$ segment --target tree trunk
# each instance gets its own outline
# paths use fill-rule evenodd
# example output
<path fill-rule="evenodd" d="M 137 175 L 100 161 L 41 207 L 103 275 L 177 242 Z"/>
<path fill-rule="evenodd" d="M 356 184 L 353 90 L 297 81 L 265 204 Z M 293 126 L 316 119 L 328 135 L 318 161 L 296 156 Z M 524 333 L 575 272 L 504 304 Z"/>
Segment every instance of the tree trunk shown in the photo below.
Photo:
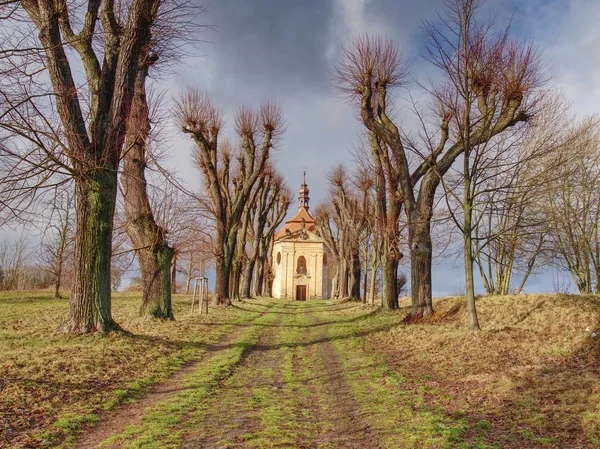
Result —
<path fill-rule="evenodd" d="M 150 249 L 146 248 L 138 251 L 138 258 L 143 286 L 143 297 L 142 304 L 140 308 L 140 315 L 164 319 L 173 319 L 171 296 L 171 269 L 174 250 L 167 245 L 157 244 L 154 248 Z"/>
<path fill-rule="evenodd" d="M 374 260 L 371 266 L 370 274 L 369 293 L 369 301 L 368 299 L 369 304 L 374 305 L 375 303 L 375 292 L 377 275 L 377 271 L 378 265 L 375 260 Z"/>
<path fill-rule="evenodd" d="M 350 296 L 355 299 L 361 299 L 360 292 L 361 270 L 360 258 L 359 255 L 358 250 L 354 250 L 351 256 L 351 260 L 352 260 L 350 273 L 351 275 L 350 292 Z"/>
<path fill-rule="evenodd" d="M 238 260 L 232 263 L 232 275 L 230 276 L 231 282 L 230 294 L 233 299 L 241 300 L 240 295 L 240 290 L 242 267 L 242 261 Z"/>
<path fill-rule="evenodd" d="M 135 91 L 128 124 L 128 128 L 121 181 L 124 193 L 124 207 L 126 219 L 125 229 L 134 246 L 140 267 L 143 287 L 142 304 L 140 308 L 140 315 L 164 319 L 173 319 L 171 304 L 171 270 L 174 251 L 167 243 L 166 230 L 157 224 L 153 214 L 147 190 L 147 182 L 145 178 L 147 142 L 150 131 L 149 109 L 146 94 L 145 83 L 148 67 L 143 60 L 136 80 Z"/>
<path fill-rule="evenodd" d="M 473 202 L 471 192 L 470 157 L 470 153 L 467 148 L 464 155 L 464 185 L 463 208 L 464 221 L 463 226 L 464 254 L 465 283 L 466 285 L 466 297 L 469 326 L 472 331 L 476 331 L 480 330 L 476 307 L 474 287 L 474 269 L 472 233 L 473 233 L 472 218 Z"/>
<path fill-rule="evenodd" d="M 260 258 L 258 263 L 256 266 L 256 277 L 254 285 L 254 296 L 259 297 L 263 296 L 264 274 L 264 266 L 265 262 Z"/>
<path fill-rule="evenodd" d="M 342 257 L 342 266 L 340 272 L 340 294 L 342 298 L 347 298 L 349 294 L 349 268 L 346 259 Z"/>
<path fill-rule="evenodd" d="M 365 304 L 367 303 L 368 282 L 368 271 L 367 266 L 364 267 L 363 280 L 363 288 L 362 303 Z"/>
<path fill-rule="evenodd" d="M 464 227 L 464 258 L 465 272 L 467 309 L 470 329 L 475 331 L 480 330 L 476 307 L 474 287 L 473 264 L 474 263 L 472 255 L 472 236 L 470 231 L 471 227 L 471 211 L 469 207 L 469 211 L 465 210 Z"/>
<path fill-rule="evenodd" d="M 249 260 L 245 267 L 244 271 L 243 280 L 241 291 L 241 298 L 251 298 L 251 291 L 253 276 L 254 271 L 255 273 L 255 261 Z"/>
<path fill-rule="evenodd" d="M 215 288 L 215 294 L 213 297 L 213 305 L 217 305 L 222 304 L 227 305 L 231 304 L 230 297 L 230 278 L 232 266 L 232 255 L 230 250 L 226 243 L 227 239 L 225 235 L 219 230 L 217 230 L 217 237 L 215 242 L 217 254 L 215 258 L 215 269 L 216 273 Z"/>
<path fill-rule="evenodd" d="M 394 310 L 399 308 L 397 286 L 397 279 L 398 261 L 391 256 L 386 248 L 383 252 L 382 256 L 382 284 L 383 288 L 381 302 L 382 308 L 390 310 Z"/>
<path fill-rule="evenodd" d="M 431 285 L 432 263 L 432 248 L 430 232 L 430 220 L 424 220 L 414 217 L 409 224 L 409 242 L 411 258 L 411 290 L 412 302 L 410 319 L 414 321 L 433 314 Z"/>
<path fill-rule="evenodd" d="M 177 252 L 175 252 L 172 257 L 171 272 L 171 293 L 176 295 L 177 291 L 177 283 L 176 279 L 177 271 Z"/>
<path fill-rule="evenodd" d="M 87 333 L 97 331 L 105 333 L 121 328 L 113 321 L 111 314 L 111 283 L 110 268 L 112 252 L 112 235 L 117 186 L 117 170 L 113 167 L 94 169 L 85 176 L 81 176 L 75 179 L 76 199 L 76 226 L 74 264 L 74 285 L 71 297 L 69 314 L 59 330 L 74 333 Z"/>

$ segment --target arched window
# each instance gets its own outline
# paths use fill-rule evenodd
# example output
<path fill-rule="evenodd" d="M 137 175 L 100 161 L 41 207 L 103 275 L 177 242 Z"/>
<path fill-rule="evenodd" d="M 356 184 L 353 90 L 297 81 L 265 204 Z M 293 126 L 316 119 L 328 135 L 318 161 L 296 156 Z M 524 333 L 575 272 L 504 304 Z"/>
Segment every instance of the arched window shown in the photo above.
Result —
<path fill-rule="evenodd" d="M 297 271 L 296 269 L 297 274 L 305 274 L 307 273 L 307 269 L 306 260 L 304 256 L 299 256 L 297 263 Z"/>
<path fill-rule="evenodd" d="M 279 251 L 277 254 L 277 264 L 279 265 L 281 262 L 281 254 Z"/>
<path fill-rule="evenodd" d="M 323 254 L 323 266 L 327 266 L 327 258 L 326 254 Z"/>

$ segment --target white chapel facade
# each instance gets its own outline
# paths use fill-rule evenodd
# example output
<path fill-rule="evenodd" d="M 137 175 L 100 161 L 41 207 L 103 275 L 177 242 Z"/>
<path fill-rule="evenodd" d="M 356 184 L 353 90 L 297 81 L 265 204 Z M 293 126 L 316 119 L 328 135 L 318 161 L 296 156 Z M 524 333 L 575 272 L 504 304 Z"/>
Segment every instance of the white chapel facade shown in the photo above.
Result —
<path fill-rule="evenodd" d="M 282 227 L 274 236 L 273 257 L 273 270 L 274 276 L 272 294 L 274 298 L 285 298 L 295 300 L 320 299 L 330 299 L 331 280 L 329 280 L 327 263 L 330 256 L 329 252 L 323 240 L 318 233 L 315 220 L 309 213 L 309 190 L 304 179 L 299 192 L 299 209 L 297 214 Z"/>

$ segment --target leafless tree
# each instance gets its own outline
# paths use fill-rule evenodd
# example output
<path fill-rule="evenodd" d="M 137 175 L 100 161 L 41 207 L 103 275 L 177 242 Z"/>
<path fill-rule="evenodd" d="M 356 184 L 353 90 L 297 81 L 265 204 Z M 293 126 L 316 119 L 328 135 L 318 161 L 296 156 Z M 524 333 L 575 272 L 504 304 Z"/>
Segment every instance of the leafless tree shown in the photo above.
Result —
<path fill-rule="evenodd" d="M 216 287 L 213 302 L 230 304 L 230 276 L 239 232 L 247 205 L 252 203 L 258 192 L 256 188 L 257 180 L 265 175 L 271 150 L 282 130 L 283 122 L 280 107 L 272 102 L 265 102 L 258 111 L 242 107 L 236 116 L 236 132 L 239 138 L 239 151 L 234 151 L 230 144 L 218 141 L 223 122 L 221 113 L 207 96 L 195 90 L 190 90 L 178 100 L 177 111 L 179 123 L 183 132 L 190 135 L 196 145 L 194 160 L 201 172 L 210 200 L 209 208 L 215 221 L 216 229 L 214 243 L 216 271 Z"/>
<path fill-rule="evenodd" d="M 446 10 L 438 23 L 425 23 L 425 31 L 428 38 L 427 59 L 441 71 L 443 82 L 429 89 L 435 102 L 438 124 L 438 133 L 426 133 L 423 145 L 415 145 L 390 117 L 390 95 L 393 88 L 405 84 L 406 73 L 395 45 L 392 41 L 377 37 L 364 36 L 353 39 L 345 49 L 336 69 L 338 86 L 351 100 L 359 102 L 361 120 L 367 129 L 379 143 L 388 146 L 399 172 L 399 190 L 407 218 L 411 261 L 411 282 L 412 304 L 410 319 L 417 320 L 434 312 L 431 297 L 431 221 L 437 188 L 445 174 L 460 156 L 519 123 L 528 121 L 537 106 L 539 89 L 543 84 L 538 56 L 532 44 L 522 44 L 510 38 L 509 28 L 498 34 L 491 24 L 480 23 L 476 15 L 480 2 L 476 0 L 449 0 L 445 2 Z M 414 170 L 410 171 L 408 151 L 419 155 L 423 160 Z"/>
<path fill-rule="evenodd" d="M 263 259 L 266 259 L 266 249 L 276 229 L 285 217 L 290 203 L 291 195 L 282 177 L 271 168 L 266 175 L 258 193 L 252 217 L 252 244 L 244 266 L 244 273 L 242 277 L 241 297 L 250 298 L 253 279 L 257 285 L 263 283 L 262 269 L 256 270 L 257 261 L 263 249 Z M 274 212 L 269 220 L 270 211 Z"/>
<path fill-rule="evenodd" d="M 589 117 L 577 123 L 569 130 L 566 144 L 561 149 L 556 166 L 558 173 L 551 185 L 539 199 L 547 232 L 548 246 L 555 263 L 569 272 L 581 294 L 600 293 L 600 234 L 599 230 L 600 216 L 600 120 L 596 117 Z"/>
<path fill-rule="evenodd" d="M 69 314 L 61 328 L 66 332 L 83 333 L 97 331 L 107 332 L 119 327 L 112 320 L 110 296 L 111 284 L 110 274 L 112 223 L 116 200 L 118 168 L 139 65 L 139 56 L 152 37 L 152 28 L 162 3 L 158 0 L 134 0 L 118 7 L 111 1 L 94 0 L 67 3 L 63 0 L 24 0 L 19 3 L 19 9 L 6 25 L 16 31 L 15 36 L 28 32 L 26 44 L 34 43 L 23 51 L 22 41 L 17 38 L 9 39 L 9 45 L 15 45 L 3 61 L 7 66 L 18 67 L 14 72 L 22 80 L 10 91 L 5 90 L 1 125 L 3 130 L 15 137 L 4 145 L 3 152 L 16 163 L 29 160 L 18 169 L 19 176 L 14 176 L 12 185 L 24 191 L 51 181 L 57 170 L 63 171 L 73 178 L 76 192 L 76 216 L 74 281 Z M 74 73 L 76 64 L 83 66 L 83 80 L 76 79 Z M 45 78 L 49 80 L 50 89 L 46 88 Z M 28 20 L 22 21 L 23 11 Z"/>
<path fill-rule="evenodd" d="M 270 196 L 275 198 L 272 206 L 267 208 L 266 203 L 258 209 L 268 209 L 267 215 L 262 234 L 259 240 L 259 246 L 258 255 L 256 261 L 256 269 L 254 287 L 254 296 L 272 296 L 272 285 L 274 278 L 272 259 L 274 239 L 274 235 L 277 229 L 284 219 L 291 202 L 291 193 L 282 180 L 272 179 L 271 182 L 278 182 L 280 186 L 276 189 L 272 188 Z M 268 203 L 269 197 L 266 198 Z M 259 222 L 255 223 L 260 226 Z"/>
<path fill-rule="evenodd" d="M 74 193 L 71 186 L 67 185 L 57 191 L 48 205 L 50 210 L 49 222 L 45 230 L 41 247 L 41 252 L 42 268 L 50 274 L 54 280 L 54 298 L 60 298 L 60 290 L 63 285 L 64 280 L 72 271 L 72 266 L 69 262 L 73 255 L 74 223 L 74 211 L 75 203 Z"/>

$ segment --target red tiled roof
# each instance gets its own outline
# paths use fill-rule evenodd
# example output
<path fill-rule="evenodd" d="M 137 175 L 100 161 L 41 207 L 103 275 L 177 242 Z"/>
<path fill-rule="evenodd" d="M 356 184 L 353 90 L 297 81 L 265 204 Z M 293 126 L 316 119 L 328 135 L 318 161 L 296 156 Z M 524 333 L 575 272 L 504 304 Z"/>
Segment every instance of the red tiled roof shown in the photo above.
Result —
<path fill-rule="evenodd" d="M 305 222 L 305 230 L 313 232 L 316 230 L 316 222 L 304 207 L 301 207 L 296 215 L 292 219 L 288 220 L 282 229 L 275 234 L 274 239 L 276 241 L 283 237 L 285 237 L 288 229 L 290 233 L 294 233 L 300 231 L 302 228 L 302 218 Z"/>

